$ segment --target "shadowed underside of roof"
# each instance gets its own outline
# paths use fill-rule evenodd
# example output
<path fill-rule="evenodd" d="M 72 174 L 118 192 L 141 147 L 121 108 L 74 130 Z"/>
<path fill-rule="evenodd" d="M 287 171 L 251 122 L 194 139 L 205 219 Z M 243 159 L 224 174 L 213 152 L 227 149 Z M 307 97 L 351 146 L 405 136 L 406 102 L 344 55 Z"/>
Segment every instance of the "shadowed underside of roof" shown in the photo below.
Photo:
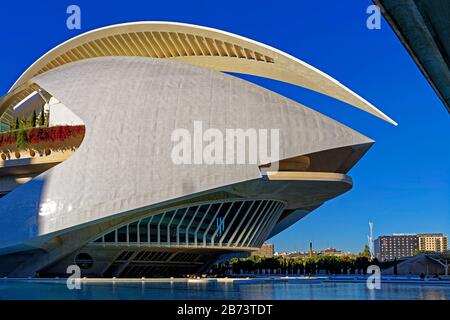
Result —
<path fill-rule="evenodd" d="M 279 50 L 246 38 L 219 30 L 187 24 L 168 22 L 135 22 L 109 26 L 88 32 L 69 40 L 49 51 L 28 68 L 16 82 L 11 89 L 9 94 L 0 101 L 0 112 L 10 109 L 35 90 L 29 83 L 33 77 L 68 63 L 89 58 L 108 56 L 136 56 L 172 59 L 197 65 L 219 71 L 256 75 L 281 81 L 304 87 L 340 100 L 376 116 L 395 125 L 395 122 L 367 101 L 331 77 L 317 69 Z"/>

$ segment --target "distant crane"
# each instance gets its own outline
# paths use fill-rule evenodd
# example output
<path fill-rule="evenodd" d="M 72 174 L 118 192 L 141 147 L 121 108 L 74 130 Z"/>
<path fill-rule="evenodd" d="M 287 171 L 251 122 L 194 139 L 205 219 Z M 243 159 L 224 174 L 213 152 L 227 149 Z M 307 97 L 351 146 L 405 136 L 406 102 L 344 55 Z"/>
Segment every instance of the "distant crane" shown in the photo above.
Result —
<path fill-rule="evenodd" d="M 369 232 L 370 232 L 368 236 L 368 245 L 371 257 L 372 260 L 374 257 L 374 248 L 373 231 L 373 223 L 371 222 L 369 222 Z"/>

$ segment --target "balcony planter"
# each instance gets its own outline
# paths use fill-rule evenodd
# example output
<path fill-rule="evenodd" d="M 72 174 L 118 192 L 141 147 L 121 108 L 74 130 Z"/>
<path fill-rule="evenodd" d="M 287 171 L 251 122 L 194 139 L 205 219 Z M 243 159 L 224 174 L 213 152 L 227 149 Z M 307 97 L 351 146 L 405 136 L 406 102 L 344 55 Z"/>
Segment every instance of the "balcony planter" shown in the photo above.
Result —
<path fill-rule="evenodd" d="M 74 150 L 80 145 L 84 137 L 85 130 L 84 126 L 59 126 L 57 127 L 51 127 L 23 129 L 15 131 L 0 133 L 0 152 L 7 154 L 8 153 L 30 150 L 30 156 L 32 151 L 48 155 L 53 151 L 57 151 Z"/>

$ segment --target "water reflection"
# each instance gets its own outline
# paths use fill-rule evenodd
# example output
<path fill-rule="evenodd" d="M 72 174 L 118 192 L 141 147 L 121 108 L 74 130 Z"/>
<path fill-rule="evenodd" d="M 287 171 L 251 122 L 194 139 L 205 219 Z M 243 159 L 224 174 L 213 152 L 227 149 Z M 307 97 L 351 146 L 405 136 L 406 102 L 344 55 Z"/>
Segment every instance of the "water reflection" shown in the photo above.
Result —
<path fill-rule="evenodd" d="M 417 300 L 443 300 L 450 299 L 450 285 L 439 285 L 383 283 L 380 290 L 369 290 L 364 282 L 358 283 L 347 283 L 312 281 L 265 281 L 226 283 L 205 282 L 192 283 L 168 281 L 164 282 L 121 282 L 117 281 L 107 282 L 83 283 L 81 290 L 68 290 L 65 281 L 26 280 L 0 280 L 0 299 L 80 299 L 84 300 L 99 299 L 151 299 L 164 300 L 175 299 L 179 300 L 194 299 L 211 299 L 228 300 L 233 299 L 256 300 L 275 300 L 279 299 L 300 300 L 355 300 Z"/>

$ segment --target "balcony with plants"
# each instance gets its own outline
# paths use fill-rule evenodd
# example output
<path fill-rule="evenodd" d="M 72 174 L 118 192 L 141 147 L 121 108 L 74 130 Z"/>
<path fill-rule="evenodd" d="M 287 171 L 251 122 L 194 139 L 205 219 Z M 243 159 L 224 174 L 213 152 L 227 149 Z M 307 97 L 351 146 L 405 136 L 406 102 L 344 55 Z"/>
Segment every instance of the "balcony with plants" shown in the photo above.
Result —
<path fill-rule="evenodd" d="M 84 137 L 85 129 L 84 125 L 62 125 L 49 127 L 48 122 L 48 114 L 42 109 L 38 117 L 35 110 L 29 118 L 15 118 L 10 125 L 11 130 L 0 133 L 0 154 L 1 160 L 6 161 L 15 159 L 41 157 L 49 156 L 53 153 L 65 153 L 72 154 L 80 145 Z"/>

